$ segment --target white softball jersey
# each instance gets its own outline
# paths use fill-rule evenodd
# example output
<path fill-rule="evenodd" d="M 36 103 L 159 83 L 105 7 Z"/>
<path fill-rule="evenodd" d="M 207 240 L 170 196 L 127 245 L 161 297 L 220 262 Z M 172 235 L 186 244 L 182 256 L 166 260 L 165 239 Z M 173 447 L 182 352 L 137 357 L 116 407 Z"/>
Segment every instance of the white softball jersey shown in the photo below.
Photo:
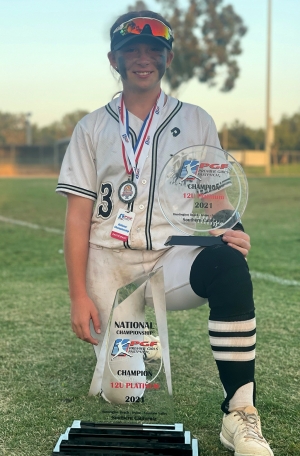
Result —
<path fill-rule="evenodd" d="M 136 213 L 128 240 L 124 242 L 110 236 L 119 209 L 126 209 L 128 205 L 119 199 L 118 192 L 120 185 L 129 179 L 124 164 L 122 153 L 122 145 L 119 128 L 119 118 L 116 99 L 112 100 L 109 104 L 87 115 L 79 121 L 74 131 L 63 161 L 56 191 L 64 195 L 71 193 L 95 201 L 91 224 L 90 243 L 106 248 L 117 249 L 159 250 L 165 249 L 164 243 L 169 236 L 179 234 L 167 221 L 162 214 L 158 201 L 158 180 L 164 166 L 170 157 L 182 149 L 195 145 L 205 144 L 221 148 L 213 118 L 200 107 L 191 104 L 183 103 L 172 97 L 167 97 L 167 101 L 162 110 L 157 128 L 153 138 L 151 147 L 137 185 L 137 195 L 135 199 L 130 205 L 130 210 Z M 137 141 L 143 121 L 129 112 L 130 137 L 133 147 Z"/>

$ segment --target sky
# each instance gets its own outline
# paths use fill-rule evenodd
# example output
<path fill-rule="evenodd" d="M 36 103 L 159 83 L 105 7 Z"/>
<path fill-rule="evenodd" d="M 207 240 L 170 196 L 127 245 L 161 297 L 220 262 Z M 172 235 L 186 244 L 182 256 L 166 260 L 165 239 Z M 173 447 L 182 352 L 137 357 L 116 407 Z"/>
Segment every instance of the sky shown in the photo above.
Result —
<path fill-rule="evenodd" d="M 109 49 L 109 29 L 117 17 L 127 11 L 127 6 L 135 2 L 126 0 L 0 0 L 0 111 L 14 113 L 32 112 L 32 122 L 42 126 L 61 119 L 64 114 L 80 109 L 92 111 L 106 104 L 121 86 L 111 72 L 107 56 Z M 220 130 L 225 122 L 230 125 L 236 119 L 252 128 L 264 127 L 266 114 L 267 0 L 224 0 L 223 4 L 232 4 L 236 13 L 240 15 L 249 29 L 242 41 L 243 54 L 237 58 L 241 72 L 234 89 L 228 93 L 221 93 L 218 88 L 211 88 L 194 80 L 180 87 L 178 98 L 183 101 L 199 105 L 212 115 Z M 272 0 L 271 97 L 271 114 L 274 123 L 278 123 L 283 115 L 292 115 L 300 110 L 300 60 L 299 56 L 300 40 L 300 0 Z M 149 8 L 158 11 L 160 5 L 153 0 L 146 0 Z"/>

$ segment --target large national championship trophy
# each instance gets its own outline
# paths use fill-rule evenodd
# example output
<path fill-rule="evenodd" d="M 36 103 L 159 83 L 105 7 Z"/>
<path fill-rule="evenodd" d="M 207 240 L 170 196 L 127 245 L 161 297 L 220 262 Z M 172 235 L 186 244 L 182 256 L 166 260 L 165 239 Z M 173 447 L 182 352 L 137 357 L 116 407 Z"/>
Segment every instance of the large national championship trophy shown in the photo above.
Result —
<path fill-rule="evenodd" d="M 175 423 L 174 414 L 163 272 L 161 268 L 118 290 L 113 304 L 109 322 L 97 363 L 97 384 L 95 391 L 101 390 L 99 413 L 99 422 L 94 423 L 75 420 L 58 441 L 53 452 L 53 456 L 64 455 L 103 455 L 147 455 L 198 456 L 198 443 L 181 424 Z M 172 156 L 163 169 L 159 181 L 159 204 L 164 215 L 170 224 L 183 234 L 176 236 L 172 236 L 166 241 L 166 245 L 177 245 L 206 246 L 223 242 L 221 236 L 226 230 L 238 223 L 246 207 L 248 191 L 246 176 L 240 166 L 226 151 L 210 146 L 205 145 L 189 147 Z"/>

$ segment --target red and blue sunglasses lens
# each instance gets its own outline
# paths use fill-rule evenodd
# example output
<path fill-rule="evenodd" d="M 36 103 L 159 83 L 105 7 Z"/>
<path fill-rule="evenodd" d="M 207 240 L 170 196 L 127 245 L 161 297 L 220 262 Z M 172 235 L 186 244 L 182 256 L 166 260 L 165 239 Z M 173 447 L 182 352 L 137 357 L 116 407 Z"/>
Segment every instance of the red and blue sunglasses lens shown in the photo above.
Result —
<path fill-rule="evenodd" d="M 151 30 L 153 36 L 157 37 L 161 37 L 169 41 L 173 39 L 172 31 L 169 27 L 162 22 L 156 19 L 138 17 L 140 18 L 134 18 L 122 24 L 118 27 L 116 29 L 113 33 L 119 32 L 124 38 L 128 34 L 133 34 L 138 35 L 142 34 L 145 26 L 149 26 Z"/>

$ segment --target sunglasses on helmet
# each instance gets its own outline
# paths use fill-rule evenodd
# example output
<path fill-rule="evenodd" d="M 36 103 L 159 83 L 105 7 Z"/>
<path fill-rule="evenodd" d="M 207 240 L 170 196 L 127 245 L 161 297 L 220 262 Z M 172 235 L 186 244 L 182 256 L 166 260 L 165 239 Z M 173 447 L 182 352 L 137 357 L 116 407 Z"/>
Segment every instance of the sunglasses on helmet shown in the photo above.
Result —
<path fill-rule="evenodd" d="M 159 20 L 154 18 L 141 17 L 137 17 L 123 23 L 118 26 L 113 32 L 112 40 L 111 45 L 112 50 L 120 49 L 123 45 L 137 36 L 146 36 L 155 38 L 162 42 L 167 48 L 172 49 L 172 42 L 174 39 L 172 30 L 165 24 Z"/>

